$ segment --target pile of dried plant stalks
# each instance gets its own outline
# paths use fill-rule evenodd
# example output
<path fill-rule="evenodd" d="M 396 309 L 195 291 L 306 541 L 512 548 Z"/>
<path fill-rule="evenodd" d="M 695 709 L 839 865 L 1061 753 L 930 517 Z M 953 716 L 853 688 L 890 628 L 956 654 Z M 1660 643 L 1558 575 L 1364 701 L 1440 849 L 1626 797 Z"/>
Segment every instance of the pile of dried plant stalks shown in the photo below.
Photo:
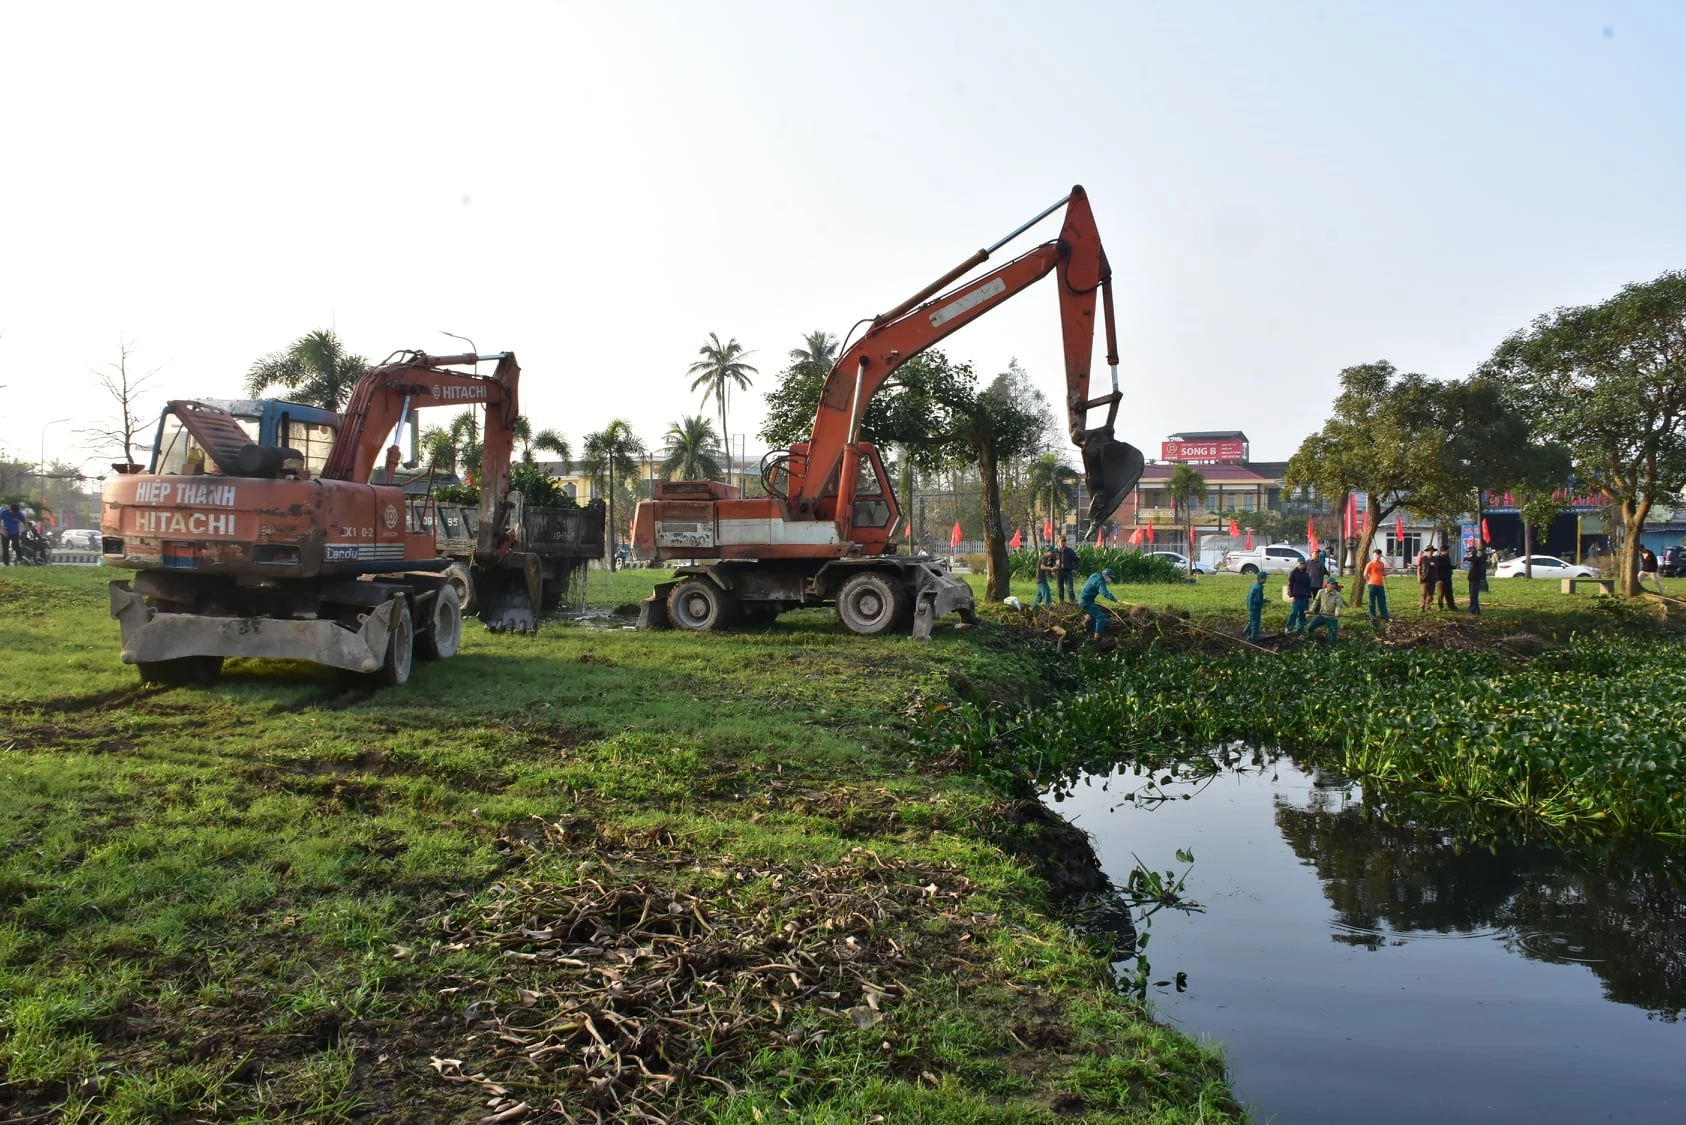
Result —
<path fill-rule="evenodd" d="M 817 1045 L 840 1027 L 872 1027 L 895 998 L 909 993 L 897 976 L 940 969 L 966 957 L 972 931 L 993 925 L 992 917 L 962 912 L 972 888 L 951 864 L 913 865 L 858 848 L 837 865 L 754 863 L 680 855 L 665 837 L 637 844 L 595 837 L 591 849 L 570 847 L 577 832 L 544 824 L 545 840 L 525 843 L 585 857 L 573 879 L 513 878 L 493 886 L 475 908 L 436 920 L 443 948 L 491 947 L 500 953 L 505 972 L 445 991 L 469 1002 L 460 1058 L 435 1057 L 431 1064 L 447 1082 L 479 1085 L 489 1099 L 488 1123 L 554 1117 L 569 1121 L 679 1121 L 705 1088 L 734 1092 L 724 1077 L 758 1050 Z M 922 937 L 923 923 L 941 917 L 952 923 L 945 938 Z"/>

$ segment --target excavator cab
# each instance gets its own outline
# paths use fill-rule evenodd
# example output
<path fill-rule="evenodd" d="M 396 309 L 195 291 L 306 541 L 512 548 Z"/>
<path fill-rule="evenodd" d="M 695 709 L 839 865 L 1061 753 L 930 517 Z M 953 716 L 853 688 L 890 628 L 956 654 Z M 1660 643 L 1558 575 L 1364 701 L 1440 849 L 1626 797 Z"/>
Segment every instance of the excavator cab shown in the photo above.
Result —
<path fill-rule="evenodd" d="M 1081 449 L 1087 487 L 1091 497 L 1089 516 L 1092 525 L 1109 519 L 1137 484 L 1143 472 L 1145 463 L 1143 454 L 1130 444 L 1113 439 L 1109 428 L 1092 432 L 1086 438 Z"/>

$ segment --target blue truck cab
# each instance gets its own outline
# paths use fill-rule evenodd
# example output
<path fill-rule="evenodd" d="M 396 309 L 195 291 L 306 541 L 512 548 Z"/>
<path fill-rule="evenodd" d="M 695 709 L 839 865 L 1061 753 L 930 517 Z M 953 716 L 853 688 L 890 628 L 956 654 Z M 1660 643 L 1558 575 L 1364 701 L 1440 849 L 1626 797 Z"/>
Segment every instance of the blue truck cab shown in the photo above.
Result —
<path fill-rule="evenodd" d="M 257 445 L 296 448 L 304 457 L 304 467 L 312 476 L 320 472 L 328 459 L 340 421 L 338 413 L 307 405 L 272 399 L 250 399 L 238 400 L 208 398 L 196 400 L 228 412 L 247 432 Z M 161 414 L 148 472 L 155 474 L 179 474 L 193 439 L 168 405 Z"/>

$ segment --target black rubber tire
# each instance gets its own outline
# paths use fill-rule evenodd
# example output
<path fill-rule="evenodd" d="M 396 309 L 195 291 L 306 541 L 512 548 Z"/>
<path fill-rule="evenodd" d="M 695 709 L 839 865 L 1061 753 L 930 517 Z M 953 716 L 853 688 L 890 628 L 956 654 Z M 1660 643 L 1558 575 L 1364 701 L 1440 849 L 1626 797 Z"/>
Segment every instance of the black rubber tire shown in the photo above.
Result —
<path fill-rule="evenodd" d="M 726 628 L 735 616 L 734 601 L 729 593 L 708 579 L 701 577 L 690 577 L 679 583 L 669 594 L 668 615 L 670 623 L 674 628 L 690 631 L 718 630 Z"/>
<path fill-rule="evenodd" d="M 397 686 L 406 683 L 410 677 L 415 651 L 415 632 L 412 614 L 408 603 L 400 607 L 396 625 L 389 632 L 385 658 L 380 669 L 370 675 L 380 686 Z"/>
<path fill-rule="evenodd" d="M 431 602 L 428 624 L 418 635 L 416 641 L 416 654 L 425 660 L 443 660 L 455 656 L 460 646 L 463 616 L 460 600 L 455 585 L 447 584 L 437 592 Z"/>
<path fill-rule="evenodd" d="M 451 564 L 443 574 L 457 591 L 461 613 L 465 616 L 473 616 L 479 608 L 471 571 L 467 565 L 459 561 Z"/>
<path fill-rule="evenodd" d="M 192 656 L 156 662 L 142 662 L 137 665 L 141 682 L 172 686 L 211 686 L 219 681 L 225 658 L 218 656 Z"/>
<path fill-rule="evenodd" d="M 836 605 L 838 617 L 846 628 L 859 635 L 876 635 L 896 629 L 910 609 L 910 595 L 904 584 L 893 575 L 878 571 L 865 571 L 848 577 L 839 589 Z"/>
<path fill-rule="evenodd" d="M 1240 574 L 1251 576 L 1258 574 L 1258 567 L 1250 563 L 1244 565 L 1241 569 Z"/>

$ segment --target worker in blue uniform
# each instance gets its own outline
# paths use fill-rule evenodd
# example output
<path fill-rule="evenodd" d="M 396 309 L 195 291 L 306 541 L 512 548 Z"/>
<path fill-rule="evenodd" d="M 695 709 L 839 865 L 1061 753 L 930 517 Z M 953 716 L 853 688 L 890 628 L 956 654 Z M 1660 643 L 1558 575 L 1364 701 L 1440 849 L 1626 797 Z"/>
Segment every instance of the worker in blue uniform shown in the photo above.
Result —
<path fill-rule="evenodd" d="M 1104 598 L 1115 603 L 1119 600 L 1112 594 L 1107 584 L 1114 576 L 1110 569 L 1103 569 L 1088 578 L 1082 588 L 1079 597 L 1080 608 L 1089 616 L 1093 624 L 1093 636 L 1100 637 L 1105 631 L 1103 612 L 1097 603 L 1097 598 Z"/>

